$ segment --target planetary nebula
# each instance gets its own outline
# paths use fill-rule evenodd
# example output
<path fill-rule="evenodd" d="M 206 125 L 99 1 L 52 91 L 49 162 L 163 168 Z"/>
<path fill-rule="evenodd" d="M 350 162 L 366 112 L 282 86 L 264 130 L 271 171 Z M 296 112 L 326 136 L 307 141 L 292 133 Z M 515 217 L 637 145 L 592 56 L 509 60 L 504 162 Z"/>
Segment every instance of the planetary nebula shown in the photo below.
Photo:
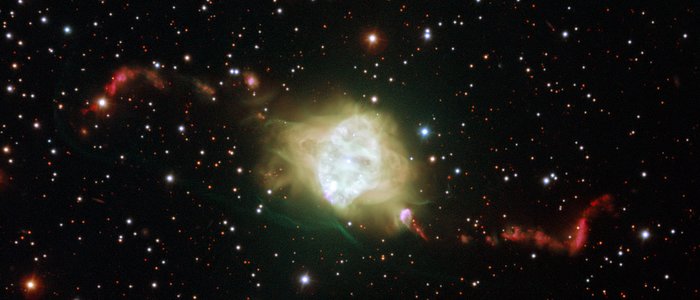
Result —
<path fill-rule="evenodd" d="M 403 146 L 399 141 L 396 124 L 387 116 L 377 112 L 363 111 L 354 104 L 336 105 L 324 112 L 300 118 L 298 122 L 280 121 L 270 131 L 274 137 L 270 140 L 272 152 L 265 160 L 265 180 L 273 189 L 282 189 L 291 193 L 292 198 L 311 194 L 315 199 L 330 204 L 340 216 L 356 219 L 387 229 L 395 228 L 399 221 L 400 212 L 414 199 L 409 187 L 413 173 Z"/>

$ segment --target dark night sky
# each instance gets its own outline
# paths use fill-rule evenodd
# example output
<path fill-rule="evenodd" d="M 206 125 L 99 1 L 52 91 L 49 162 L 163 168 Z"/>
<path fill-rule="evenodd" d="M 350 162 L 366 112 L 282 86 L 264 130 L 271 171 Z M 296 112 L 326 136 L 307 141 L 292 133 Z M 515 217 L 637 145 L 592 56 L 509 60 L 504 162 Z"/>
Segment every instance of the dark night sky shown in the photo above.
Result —
<path fill-rule="evenodd" d="M 433 1 L 429 2 L 373 1 L 68 1 L 7 0 L 0 4 L 0 102 L 0 298 L 82 299 L 143 298 L 169 299 L 386 298 L 636 298 L 700 297 L 698 250 L 698 143 L 700 127 L 700 31 L 697 2 L 620 3 L 612 1 Z M 410 205 L 412 220 L 403 224 L 395 218 L 373 223 L 345 214 L 324 199 L 294 192 L 290 186 L 271 187 L 288 169 L 269 175 L 263 165 L 278 146 L 271 137 L 293 124 L 302 124 L 339 99 L 394 122 L 414 179 L 401 188 L 419 195 Z M 398 224 L 391 233 L 374 223 Z"/>

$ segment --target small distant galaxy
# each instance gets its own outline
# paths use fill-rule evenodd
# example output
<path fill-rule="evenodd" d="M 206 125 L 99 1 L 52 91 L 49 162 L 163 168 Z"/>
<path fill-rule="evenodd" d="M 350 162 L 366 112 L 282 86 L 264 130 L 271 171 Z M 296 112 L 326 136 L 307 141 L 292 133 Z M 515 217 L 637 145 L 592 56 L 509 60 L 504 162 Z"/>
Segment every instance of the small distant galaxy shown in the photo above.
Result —
<path fill-rule="evenodd" d="M 2 108 L 0 112 L 0 267 L 0 299 L 303 299 L 450 299 L 477 298 L 570 299 L 589 298 L 698 298 L 698 184 L 697 141 L 700 137 L 698 5 L 693 3 L 576 3 L 460 1 L 450 2 L 257 1 L 143 2 L 114 1 L 56 3 L 15 0 L 0 5 Z"/>

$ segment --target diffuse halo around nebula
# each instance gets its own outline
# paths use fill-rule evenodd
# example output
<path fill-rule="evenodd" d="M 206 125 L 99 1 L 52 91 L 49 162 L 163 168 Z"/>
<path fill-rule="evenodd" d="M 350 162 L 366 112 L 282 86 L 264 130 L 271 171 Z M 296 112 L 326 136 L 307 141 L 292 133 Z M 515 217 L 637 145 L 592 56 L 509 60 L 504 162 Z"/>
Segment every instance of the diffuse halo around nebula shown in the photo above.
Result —
<path fill-rule="evenodd" d="M 322 203 L 330 204 L 339 215 L 364 222 L 390 231 L 397 227 L 400 213 L 414 198 L 410 188 L 413 173 L 403 144 L 399 141 L 396 124 L 386 115 L 361 109 L 356 105 L 344 103 L 332 105 L 325 110 L 308 116 L 296 116 L 297 122 L 282 121 L 268 127 L 270 137 L 268 146 L 271 150 L 265 160 L 265 184 L 275 189 L 289 190 L 291 202 L 297 197 L 310 195 Z"/>

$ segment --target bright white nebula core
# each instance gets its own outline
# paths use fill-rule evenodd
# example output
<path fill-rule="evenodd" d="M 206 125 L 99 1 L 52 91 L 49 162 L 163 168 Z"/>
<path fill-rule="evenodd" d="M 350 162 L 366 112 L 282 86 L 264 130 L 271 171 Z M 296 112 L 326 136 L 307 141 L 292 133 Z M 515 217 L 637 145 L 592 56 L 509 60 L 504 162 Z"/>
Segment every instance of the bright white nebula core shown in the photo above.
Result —
<path fill-rule="evenodd" d="M 300 117 L 298 122 L 278 122 L 279 126 L 270 129 L 270 139 L 269 143 L 272 155 L 264 158 L 265 182 L 270 189 L 284 191 L 286 199 L 308 199 L 310 195 L 331 205 L 341 215 L 354 219 L 359 219 L 367 224 L 377 224 L 390 230 L 400 224 L 399 213 L 416 198 L 410 186 L 414 173 L 403 145 L 399 142 L 397 126 L 389 117 L 376 112 L 365 111 L 352 104 L 345 103 L 329 107 L 327 112 L 305 117 Z"/>
<path fill-rule="evenodd" d="M 378 133 L 378 129 L 366 117 L 358 116 L 353 116 L 341 122 L 325 137 L 319 140 L 319 152 L 315 167 L 317 175 L 324 197 L 334 205 L 340 207 L 345 207 L 363 193 L 376 188 L 382 179 L 383 162 Z"/>

